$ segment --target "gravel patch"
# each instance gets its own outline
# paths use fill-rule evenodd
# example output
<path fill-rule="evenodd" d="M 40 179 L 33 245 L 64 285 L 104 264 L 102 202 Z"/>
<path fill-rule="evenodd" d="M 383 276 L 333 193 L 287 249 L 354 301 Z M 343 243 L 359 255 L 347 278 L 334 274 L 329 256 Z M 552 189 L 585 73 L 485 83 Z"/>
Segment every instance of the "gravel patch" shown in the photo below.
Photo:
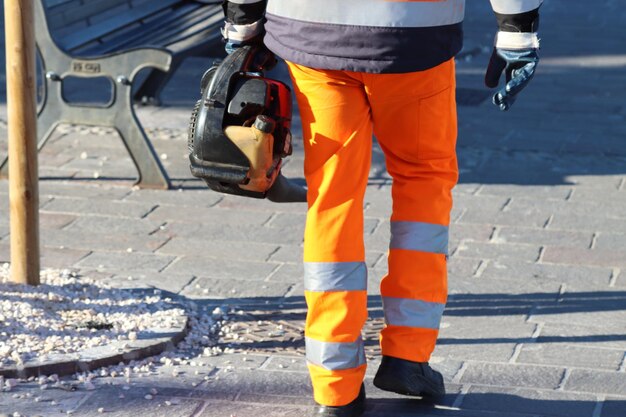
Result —
<path fill-rule="evenodd" d="M 137 294 L 127 290 L 113 288 L 101 282 L 79 276 L 68 270 L 61 271 L 47 270 L 41 274 L 42 285 L 35 287 L 10 283 L 9 265 L 5 264 L 0 269 L 0 320 L 3 324 L 0 334 L 0 368 L 11 366 L 22 367 L 33 360 L 48 361 L 51 355 L 64 355 L 77 353 L 121 341 L 123 346 L 142 338 L 144 332 L 152 332 L 156 329 L 171 329 L 177 327 L 184 312 L 179 303 L 162 296 L 160 289 Z"/>

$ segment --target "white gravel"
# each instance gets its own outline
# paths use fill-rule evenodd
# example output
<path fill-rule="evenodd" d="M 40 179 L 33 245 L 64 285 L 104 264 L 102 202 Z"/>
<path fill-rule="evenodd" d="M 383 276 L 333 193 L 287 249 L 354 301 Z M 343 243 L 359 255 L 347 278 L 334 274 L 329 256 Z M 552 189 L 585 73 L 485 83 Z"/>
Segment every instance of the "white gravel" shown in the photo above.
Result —
<path fill-rule="evenodd" d="M 219 334 L 221 314 L 203 313 L 194 302 L 176 302 L 163 296 L 159 290 L 138 293 L 112 287 L 96 280 L 78 276 L 69 270 L 44 270 L 41 275 L 41 285 L 36 287 L 15 284 L 9 281 L 10 269 L 8 263 L 0 266 L 0 361 L 0 367 L 22 366 L 31 361 L 46 361 L 53 355 L 79 353 L 90 348 L 107 345 L 113 342 L 126 341 L 130 343 L 140 337 L 142 332 L 151 329 L 168 329 L 180 326 L 180 317 L 187 313 L 192 327 L 190 334 L 182 344 L 184 348 L 207 347 L 209 354 L 219 354 L 212 336 Z"/>

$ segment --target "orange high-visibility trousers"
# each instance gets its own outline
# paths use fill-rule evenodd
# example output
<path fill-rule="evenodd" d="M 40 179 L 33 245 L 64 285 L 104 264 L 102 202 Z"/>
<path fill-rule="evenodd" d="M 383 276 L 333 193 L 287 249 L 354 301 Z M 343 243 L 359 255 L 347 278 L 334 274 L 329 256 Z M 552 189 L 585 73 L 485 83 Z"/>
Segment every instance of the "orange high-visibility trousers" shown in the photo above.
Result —
<path fill-rule="evenodd" d="M 305 332 L 307 361 L 317 403 L 338 407 L 356 399 L 365 374 L 366 365 L 361 331 L 367 317 L 367 271 L 363 238 L 363 202 L 371 162 L 372 132 L 385 154 L 387 169 L 393 179 L 392 188 L 393 210 L 390 223 L 391 233 L 388 272 L 380 285 L 386 322 L 379 341 L 384 355 L 420 362 L 428 361 L 434 348 L 447 295 L 447 278 L 446 267 L 449 223 L 452 204 L 451 192 L 459 177 L 455 150 L 457 130 L 456 115 L 454 61 L 450 60 L 434 68 L 421 72 L 400 74 L 377 74 L 330 70 L 319 70 L 288 63 L 302 119 L 305 156 L 304 168 L 308 189 L 308 208 L 304 244 L 305 295 L 308 308 Z"/>

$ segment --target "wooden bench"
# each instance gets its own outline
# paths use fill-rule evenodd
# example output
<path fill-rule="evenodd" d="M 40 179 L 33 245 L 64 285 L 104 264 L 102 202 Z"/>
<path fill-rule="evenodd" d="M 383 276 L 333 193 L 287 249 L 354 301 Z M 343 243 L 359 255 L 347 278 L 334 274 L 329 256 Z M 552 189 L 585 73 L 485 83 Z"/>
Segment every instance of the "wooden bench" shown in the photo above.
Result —
<path fill-rule="evenodd" d="M 37 49 L 42 62 L 44 78 L 42 96 L 38 113 L 38 140 L 40 150 L 59 123 L 65 123 L 112 127 L 119 133 L 139 173 L 138 185 L 143 187 L 169 188 L 169 179 L 134 112 L 133 95 L 145 103 L 160 103 L 159 96 L 165 84 L 184 59 L 189 56 L 217 56 L 223 51 L 219 29 L 223 21 L 221 0 L 35 0 L 35 21 Z M 111 102 L 104 104 L 69 104 L 63 95 L 62 82 L 68 77 L 94 78 L 105 77 L 112 82 Z M 152 72 L 137 86 L 139 71 L 148 68 Z M 0 174 L 7 175 L 7 160 L 0 167 Z"/>

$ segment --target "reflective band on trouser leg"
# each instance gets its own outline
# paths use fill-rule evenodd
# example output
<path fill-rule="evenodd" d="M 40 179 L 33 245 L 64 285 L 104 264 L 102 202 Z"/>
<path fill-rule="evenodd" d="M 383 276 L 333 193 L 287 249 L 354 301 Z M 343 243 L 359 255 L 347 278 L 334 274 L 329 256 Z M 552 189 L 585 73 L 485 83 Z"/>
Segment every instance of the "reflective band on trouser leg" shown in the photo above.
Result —
<path fill-rule="evenodd" d="M 434 347 L 445 304 L 441 303 L 430 303 L 419 300 L 402 298 L 383 297 L 383 303 L 386 326 L 382 334 L 381 342 L 384 347 L 384 354 L 391 356 L 398 357 L 419 362 L 427 362 Z"/>
<path fill-rule="evenodd" d="M 386 321 L 386 325 L 381 334 L 381 347 L 384 355 L 420 362 L 429 360 L 435 345 L 440 321 L 447 297 L 447 282 L 446 261 L 448 241 L 448 228 L 452 203 L 451 191 L 457 181 L 458 173 L 455 150 L 456 136 L 456 115 L 454 69 L 454 61 L 449 61 L 434 68 L 417 73 L 371 75 L 375 82 L 365 84 L 372 104 L 375 133 L 386 156 L 387 168 L 393 179 L 392 191 L 393 203 L 389 257 L 389 270 L 381 285 Z"/>
<path fill-rule="evenodd" d="M 363 226 L 363 197 L 367 183 L 371 153 L 371 125 L 370 114 L 362 83 L 357 77 L 344 72 L 315 70 L 289 63 L 302 120 L 305 155 L 304 169 L 308 188 L 308 209 L 304 241 L 305 293 L 308 311 L 305 329 L 308 363 L 316 402 L 324 405 L 337 406 L 348 404 L 356 398 L 365 374 L 366 367 L 361 338 L 361 329 L 367 318 L 367 269 L 364 263 Z"/>

